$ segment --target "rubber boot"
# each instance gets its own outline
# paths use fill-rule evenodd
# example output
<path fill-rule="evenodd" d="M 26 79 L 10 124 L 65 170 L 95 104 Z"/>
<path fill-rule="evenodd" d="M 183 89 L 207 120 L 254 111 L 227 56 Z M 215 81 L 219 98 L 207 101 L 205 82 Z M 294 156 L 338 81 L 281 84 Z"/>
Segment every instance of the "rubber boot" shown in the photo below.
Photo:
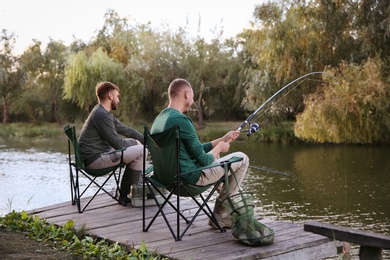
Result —
<path fill-rule="evenodd" d="M 217 198 L 215 204 L 213 211 L 213 214 L 219 224 L 222 228 L 226 228 L 230 229 L 232 226 L 232 218 L 227 209 L 222 205 L 222 201 L 221 200 Z M 218 228 L 213 222 L 210 218 L 208 224 L 213 228 L 218 229 Z"/>
<path fill-rule="evenodd" d="M 140 181 L 141 171 L 134 170 L 129 168 L 126 168 L 123 175 L 121 183 L 120 190 L 119 204 L 126 206 L 129 202 L 130 204 L 131 200 L 128 196 L 129 192 L 130 194 L 131 185 L 136 184 Z"/>

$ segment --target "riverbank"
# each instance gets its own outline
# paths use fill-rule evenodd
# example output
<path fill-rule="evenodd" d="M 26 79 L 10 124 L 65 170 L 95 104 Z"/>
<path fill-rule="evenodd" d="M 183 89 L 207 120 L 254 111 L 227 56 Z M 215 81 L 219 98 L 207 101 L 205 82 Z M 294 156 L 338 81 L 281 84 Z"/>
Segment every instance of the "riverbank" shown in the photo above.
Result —
<path fill-rule="evenodd" d="M 3 124 L 0 130 L 0 138 L 7 138 L 11 137 L 22 138 L 51 138 L 63 135 L 63 129 L 65 125 L 61 125 L 54 123 L 45 123 L 40 125 L 36 125 L 27 123 L 11 123 L 9 124 Z M 286 143 L 299 142 L 299 140 L 295 137 L 292 122 L 288 122 L 275 126 L 268 126 L 263 128 L 258 132 L 250 136 L 252 142 L 273 142 Z M 202 141 L 208 141 L 222 136 L 228 131 L 237 129 L 241 124 L 243 122 L 237 122 L 232 121 L 228 122 L 206 122 L 205 126 L 201 128 L 197 128 L 197 134 Z M 140 123 L 130 126 L 142 133 L 143 131 L 143 124 Z M 245 130 L 248 128 L 244 128 L 239 140 L 245 140 L 247 137 Z M 82 127 L 82 123 L 77 123 L 75 124 L 77 131 L 80 131 Z"/>
<path fill-rule="evenodd" d="M 87 236 L 82 231 L 76 231 L 73 227 L 73 222 L 70 221 L 62 227 L 56 226 L 38 218 L 34 218 L 23 211 L 20 213 L 12 212 L 3 217 L 0 217 L 0 259 L 66 259 L 128 259 L 168 259 L 161 257 L 148 249 L 143 245 L 137 250 L 120 244 Z"/>

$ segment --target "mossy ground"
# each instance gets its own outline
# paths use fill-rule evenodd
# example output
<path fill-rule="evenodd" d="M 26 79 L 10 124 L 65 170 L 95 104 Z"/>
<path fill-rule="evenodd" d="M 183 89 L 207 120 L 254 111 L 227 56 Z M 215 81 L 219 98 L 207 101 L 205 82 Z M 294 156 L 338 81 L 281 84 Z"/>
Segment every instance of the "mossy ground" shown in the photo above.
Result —
<path fill-rule="evenodd" d="M 77 259 L 83 259 L 72 255 L 70 253 L 56 249 L 51 246 L 47 243 L 42 242 L 38 242 L 29 238 L 27 235 L 19 231 L 5 229 L 0 227 L 0 259 L 6 260 L 17 259 L 40 259 L 47 260 L 51 259 L 56 260 L 60 259 L 64 260 Z"/>

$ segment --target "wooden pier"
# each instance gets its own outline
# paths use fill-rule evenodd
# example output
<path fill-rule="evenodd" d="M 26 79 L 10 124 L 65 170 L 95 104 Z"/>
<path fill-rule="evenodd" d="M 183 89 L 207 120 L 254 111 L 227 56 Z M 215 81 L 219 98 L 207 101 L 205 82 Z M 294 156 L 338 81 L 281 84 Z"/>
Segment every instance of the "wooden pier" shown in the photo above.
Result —
<path fill-rule="evenodd" d="M 84 213 L 79 214 L 76 207 L 67 202 L 33 210 L 28 213 L 37 215 L 51 223 L 61 226 L 73 219 L 76 229 L 85 228 L 87 234 L 96 236 L 138 248 L 143 241 L 148 248 L 163 256 L 174 259 L 285 259 L 295 259 L 304 260 L 321 259 L 336 256 L 339 243 L 323 236 L 304 231 L 303 226 L 281 221 L 262 220 L 260 221 L 275 230 L 274 244 L 260 247 L 251 247 L 243 245 L 234 240 L 230 230 L 224 233 L 210 228 L 207 223 L 207 218 L 204 214 L 199 216 L 187 232 L 182 241 L 175 242 L 162 218 L 158 218 L 148 232 L 142 232 L 142 208 L 136 208 L 131 206 L 123 207 L 106 195 L 98 195 Z M 150 205 L 147 209 L 147 216 L 151 217 L 156 208 Z M 194 209 L 192 202 L 188 201 L 182 209 Z"/>

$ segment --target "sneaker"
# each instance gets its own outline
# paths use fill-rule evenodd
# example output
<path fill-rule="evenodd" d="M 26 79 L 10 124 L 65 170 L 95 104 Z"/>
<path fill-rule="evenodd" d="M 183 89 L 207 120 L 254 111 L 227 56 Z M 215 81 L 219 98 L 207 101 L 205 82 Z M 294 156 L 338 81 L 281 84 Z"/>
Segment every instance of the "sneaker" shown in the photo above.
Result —
<path fill-rule="evenodd" d="M 220 199 L 216 199 L 215 205 L 214 207 L 213 214 L 219 225 L 223 228 L 231 229 L 232 225 L 232 218 L 227 209 L 222 205 L 222 201 Z M 218 228 L 215 224 L 210 218 L 208 223 L 209 225 L 210 226 L 215 229 L 219 229 Z"/>
<path fill-rule="evenodd" d="M 127 206 L 127 204 L 131 202 L 131 199 L 126 196 L 120 196 L 118 200 L 118 203 L 123 206 Z"/>

